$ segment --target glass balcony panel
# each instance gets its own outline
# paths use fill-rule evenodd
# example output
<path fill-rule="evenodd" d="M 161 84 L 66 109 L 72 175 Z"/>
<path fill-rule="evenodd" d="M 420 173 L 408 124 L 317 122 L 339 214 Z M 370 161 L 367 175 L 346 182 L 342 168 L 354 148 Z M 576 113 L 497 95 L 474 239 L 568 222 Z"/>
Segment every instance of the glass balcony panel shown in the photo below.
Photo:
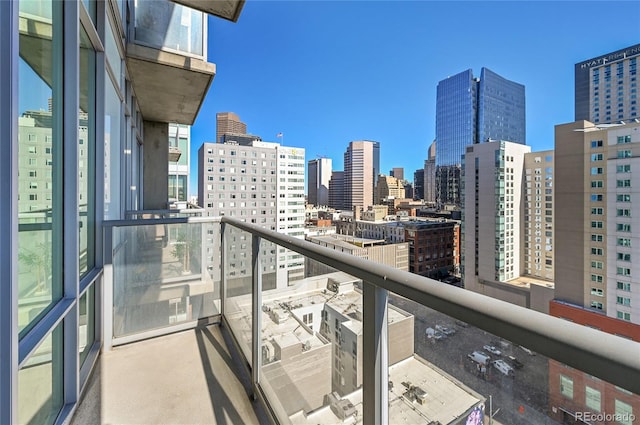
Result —
<path fill-rule="evenodd" d="M 135 41 L 153 48 L 173 50 L 203 57 L 203 31 L 204 13 L 166 0 L 150 1 L 143 1 L 137 0 L 135 7 Z"/>
<path fill-rule="evenodd" d="M 358 417 L 356 404 L 361 403 L 362 369 L 362 302 L 361 281 L 345 273 L 294 252 L 264 241 L 260 251 L 267 255 L 263 260 L 263 281 L 276 279 L 272 289 L 265 290 L 262 295 L 262 306 L 260 386 L 281 423 L 337 423 L 344 419 Z"/>
<path fill-rule="evenodd" d="M 389 423 L 438 423 L 450 423 L 460 417 L 465 418 L 461 423 L 491 423 L 489 417 L 493 417 L 494 423 L 543 424 L 574 423 L 608 423 L 597 415 L 610 415 L 607 420 L 617 423 L 633 423 L 633 414 L 638 415 L 639 400 L 638 396 L 585 373 L 548 358 L 520 345 L 491 334 L 478 328 L 399 296 L 390 296 L 389 310 L 397 309 L 411 316 L 415 324 L 413 335 L 414 340 L 410 341 L 398 326 L 394 329 L 391 320 L 389 326 L 390 353 L 389 364 Z M 393 348 L 401 341 L 406 344 L 413 342 L 412 353 L 403 359 L 394 359 Z"/>
<path fill-rule="evenodd" d="M 113 227 L 113 258 L 114 336 L 118 337 L 195 321 L 219 313 L 219 286 L 214 288 L 214 276 L 219 275 L 219 255 L 213 253 L 213 248 L 207 245 L 208 241 L 219 240 L 219 223 L 177 223 L 164 225 L 146 225 Z"/>
<path fill-rule="evenodd" d="M 252 365 L 252 322 L 253 318 L 252 307 L 253 303 L 252 298 L 252 234 L 227 225 L 224 232 L 225 248 L 225 261 L 224 270 L 226 281 L 224 314 L 244 356 L 248 363 Z"/>
<path fill-rule="evenodd" d="M 63 384 L 62 380 L 63 368 L 63 325 L 61 322 L 42 342 L 21 368 L 18 373 L 18 423 L 23 424 L 53 424 L 57 417 L 63 404 Z"/>

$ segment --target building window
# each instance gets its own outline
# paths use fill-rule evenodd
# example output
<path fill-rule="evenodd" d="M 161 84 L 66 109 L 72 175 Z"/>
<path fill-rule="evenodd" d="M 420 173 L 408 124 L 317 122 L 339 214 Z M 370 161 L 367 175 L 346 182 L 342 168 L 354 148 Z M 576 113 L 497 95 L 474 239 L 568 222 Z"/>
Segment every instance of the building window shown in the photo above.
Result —
<path fill-rule="evenodd" d="M 627 321 L 630 321 L 631 319 L 631 314 L 627 312 L 617 311 L 616 317 L 619 319 Z"/>
<path fill-rule="evenodd" d="M 591 281 L 598 283 L 603 283 L 603 276 L 601 275 L 595 274 L 591 274 Z"/>
<path fill-rule="evenodd" d="M 631 283 L 618 281 L 617 284 L 617 289 L 620 290 L 628 292 L 632 291 L 631 290 Z"/>
<path fill-rule="evenodd" d="M 603 242 L 603 235 L 599 234 L 592 234 L 591 236 L 591 240 L 595 242 Z"/>
<path fill-rule="evenodd" d="M 623 165 L 617 165 L 616 170 L 617 173 L 627 173 L 631 171 L 631 166 L 630 164 L 627 164 Z"/>
<path fill-rule="evenodd" d="M 617 157 L 618 159 L 627 158 L 631 158 L 632 156 L 632 152 L 630 149 L 627 149 L 623 150 L 618 150 L 617 153 Z"/>
<path fill-rule="evenodd" d="M 603 304 L 599 302 L 592 301 L 590 305 L 591 307 L 592 308 L 600 310 L 603 310 Z"/>
<path fill-rule="evenodd" d="M 631 245 L 631 239 L 629 238 L 617 238 L 617 245 L 619 246 L 630 247 Z"/>
<path fill-rule="evenodd" d="M 623 425 L 632 425 L 633 421 L 636 418 L 633 414 L 633 410 L 631 405 L 615 398 L 614 409 L 615 407 L 615 414 L 617 422 Z"/>
<path fill-rule="evenodd" d="M 591 288 L 591 295 L 599 296 L 602 297 L 603 295 L 603 289 L 597 288 Z"/>
<path fill-rule="evenodd" d="M 631 187 L 631 179 L 625 179 L 623 180 L 616 180 L 616 187 L 620 188 L 625 187 Z"/>
<path fill-rule="evenodd" d="M 631 299 L 627 297 L 617 296 L 616 299 L 616 304 L 627 306 L 630 306 Z"/>
<path fill-rule="evenodd" d="M 604 171 L 602 167 L 592 167 L 591 170 L 591 175 L 599 175 L 603 174 Z"/>
<path fill-rule="evenodd" d="M 594 411 L 599 412 L 601 411 L 601 393 L 597 390 L 586 385 L 585 390 L 585 402 L 586 406 Z"/>
<path fill-rule="evenodd" d="M 630 217 L 631 215 L 631 210 L 629 209 L 617 209 L 617 216 L 620 217 Z"/>
<path fill-rule="evenodd" d="M 616 197 L 616 201 L 619 202 L 631 202 L 631 195 L 629 194 L 617 194 Z"/>
<path fill-rule="evenodd" d="M 619 144 L 623 144 L 630 143 L 631 141 L 631 135 L 627 135 L 625 136 L 618 136 L 617 139 L 617 143 Z"/>
<path fill-rule="evenodd" d="M 603 222 L 601 221 L 591 221 L 591 228 L 597 228 L 602 229 L 603 227 Z"/>
<path fill-rule="evenodd" d="M 573 380 L 567 376 L 560 374 L 560 391 L 562 395 L 571 399 L 573 399 Z"/>
<path fill-rule="evenodd" d="M 603 188 L 603 181 L 599 180 L 594 180 L 596 181 L 591 181 L 591 187 L 594 188 Z"/>
<path fill-rule="evenodd" d="M 618 223 L 616 226 L 616 230 L 620 232 L 631 232 L 631 224 L 626 224 Z"/>
<path fill-rule="evenodd" d="M 591 148 L 594 148 L 603 147 L 603 141 L 601 140 L 593 140 L 595 141 L 591 141 Z"/>

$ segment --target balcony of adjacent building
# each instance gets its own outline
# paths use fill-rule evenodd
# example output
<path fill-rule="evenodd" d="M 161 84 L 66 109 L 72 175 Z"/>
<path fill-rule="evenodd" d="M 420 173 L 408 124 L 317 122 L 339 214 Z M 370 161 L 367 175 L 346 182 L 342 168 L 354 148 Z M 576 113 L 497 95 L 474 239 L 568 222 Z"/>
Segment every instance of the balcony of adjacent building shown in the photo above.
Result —
<path fill-rule="evenodd" d="M 129 220 L 104 222 L 104 269 L 92 303 L 96 307 L 95 322 L 103 346 L 71 423 L 293 423 L 297 424 L 374 423 L 416 423 L 465 424 L 475 416 L 484 417 L 484 423 L 512 424 L 598 423 L 597 414 L 611 414 L 618 422 L 631 424 L 640 411 L 640 343 L 516 306 L 274 232 L 231 218 L 202 217 L 201 211 L 132 212 Z M 291 282 L 281 259 L 296 253 L 304 255 L 304 278 Z M 81 341 L 91 320 L 80 320 Z M 37 396 L 28 405 L 33 412 L 39 407 Z M 48 367 L 57 360 L 49 354 Z"/>
<path fill-rule="evenodd" d="M 127 67 L 142 115 L 149 121 L 169 123 L 193 124 L 215 75 L 216 69 L 215 64 L 207 61 L 207 44 L 208 34 L 207 27 L 208 13 L 236 22 L 245 1 L 239 0 L 221 1 L 182 1 L 176 2 L 166 1 L 136 1 L 133 10 L 133 36 L 126 48 Z"/>

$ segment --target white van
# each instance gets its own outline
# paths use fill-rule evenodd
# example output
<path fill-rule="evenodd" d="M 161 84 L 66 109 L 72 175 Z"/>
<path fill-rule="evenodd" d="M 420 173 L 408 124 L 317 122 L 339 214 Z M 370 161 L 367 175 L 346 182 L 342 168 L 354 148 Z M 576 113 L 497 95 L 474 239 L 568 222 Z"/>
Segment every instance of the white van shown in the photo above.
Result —
<path fill-rule="evenodd" d="M 477 363 L 481 364 L 486 366 L 490 361 L 490 356 L 483 352 L 479 351 L 474 351 L 473 353 L 469 354 L 468 355 L 469 358 Z"/>
<path fill-rule="evenodd" d="M 504 360 L 497 360 L 493 362 L 493 367 L 502 373 L 507 376 L 514 377 L 514 371 L 512 367 L 507 364 Z"/>

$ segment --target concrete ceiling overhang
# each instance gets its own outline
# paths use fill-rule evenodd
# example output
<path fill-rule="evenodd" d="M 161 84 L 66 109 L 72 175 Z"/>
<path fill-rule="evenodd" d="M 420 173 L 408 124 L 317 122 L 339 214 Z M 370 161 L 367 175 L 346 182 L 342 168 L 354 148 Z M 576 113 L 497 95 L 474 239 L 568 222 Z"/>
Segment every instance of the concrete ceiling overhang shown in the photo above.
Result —
<path fill-rule="evenodd" d="M 208 14 L 216 16 L 233 22 L 237 22 L 245 2 L 245 0 L 171 0 L 174 2 Z"/>
<path fill-rule="evenodd" d="M 144 120 L 192 125 L 195 120 L 209 88 L 214 77 L 216 69 L 215 64 L 198 59 L 135 44 L 127 44 L 127 61 L 128 69 L 141 112 Z"/>

